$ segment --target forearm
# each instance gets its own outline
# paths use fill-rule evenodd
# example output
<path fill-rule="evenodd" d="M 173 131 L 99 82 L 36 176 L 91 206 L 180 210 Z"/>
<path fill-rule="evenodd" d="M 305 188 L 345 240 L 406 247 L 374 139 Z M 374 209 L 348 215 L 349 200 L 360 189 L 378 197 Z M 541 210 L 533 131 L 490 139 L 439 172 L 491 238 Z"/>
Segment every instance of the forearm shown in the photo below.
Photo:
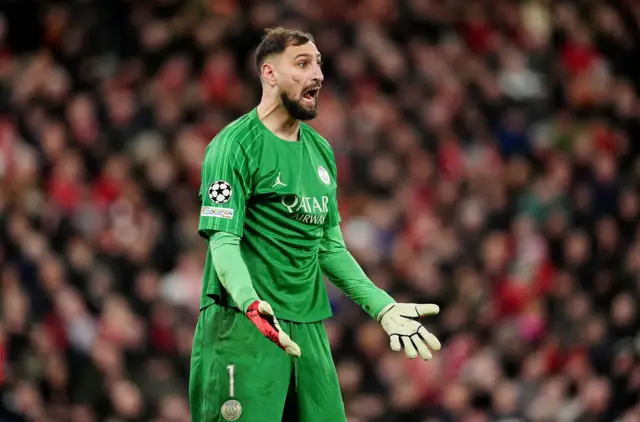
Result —
<path fill-rule="evenodd" d="M 250 274 L 241 254 L 240 247 L 240 237 L 226 232 L 216 232 L 209 239 L 210 251 L 214 267 L 222 285 L 233 299 L 236 305 L 245 313 L 250 304 L 259 299 L 252 283 Z"/>
<path fill-rule="evenodd" d="M 345 246 L 338 225 L 325 233 L 321 247 L 319 258 L 322 270 L 329 280 L 361 307 L 373 318 L 377 319 L 378 314 L 386 305 L 396 302 L 387 293 L 373 284 Z"/>

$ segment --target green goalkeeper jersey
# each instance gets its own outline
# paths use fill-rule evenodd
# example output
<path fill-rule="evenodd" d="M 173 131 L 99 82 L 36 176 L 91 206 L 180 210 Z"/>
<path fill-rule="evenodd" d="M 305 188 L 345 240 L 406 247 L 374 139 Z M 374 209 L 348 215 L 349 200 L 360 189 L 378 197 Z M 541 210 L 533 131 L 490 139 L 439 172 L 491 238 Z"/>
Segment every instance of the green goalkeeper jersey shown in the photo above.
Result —
<path fill-rule="evenodd" d="M 202 204 L 199 222 L 199 232 L 205 239 L 218 230 L 242 237 L 240 244 L 243 258 L 249 270 L 254 287 L 260 299 L 269 302 L 280 319 L 298 322 L 314 322 L 330 317 L 331 310 L 318 258 L 319 250 L 324 231 L 340 223 L 336 197 L 336 166 L 332 149 L 328 142 L 309 126 L 301 123 L 299 141 L 291 142 L 279 138 L 265 127 L 254 110 L 224 128 L 207 147 L 202 169 L 200 195 Z M 205 264 L 201 307 L 206 307 L 214 301 L 225 305 L 236 306 L 222 285 L 208 253 Z"/>

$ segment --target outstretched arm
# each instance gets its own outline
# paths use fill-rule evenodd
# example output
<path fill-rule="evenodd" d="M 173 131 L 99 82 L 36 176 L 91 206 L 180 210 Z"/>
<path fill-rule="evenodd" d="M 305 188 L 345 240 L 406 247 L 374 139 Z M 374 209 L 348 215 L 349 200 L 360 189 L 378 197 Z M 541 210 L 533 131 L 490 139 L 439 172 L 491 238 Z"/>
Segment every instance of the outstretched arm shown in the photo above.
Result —
<path fill-rule="evenodd" d="M 326 229 L 320 246 L 319 261 L 322 270 L 329 280 L 369 314 L 372 318 L 377 319 L 379 313 L 385 306 L 396 302 L 387 293 L 373 284 L 346 247 L 339 225 Z"/>
<path fill-rule="evenodd" d="M 320 250 L 319 257 L 321 268 L 330 281 L 339 288 L 366 311 L 369 315 L 377 320 L 390 337 L 390 345 L 393 351 L 399 351 L 404 349 L 407 356 L 412 359 L 420 355 L 424 360 L 429 360 L 433 357 L 430 350 L 439 350 L 441 346 L 437 338 L 424 327 L 419 321 L 422 317 L 436 314 L 440 311 L 437 305 L 431 304 L 397 303 L 385 292 L 377 287 L 372 283 L 347 249 L 344 242 L 339 226 L 335 226 L 325 230 Z"/>

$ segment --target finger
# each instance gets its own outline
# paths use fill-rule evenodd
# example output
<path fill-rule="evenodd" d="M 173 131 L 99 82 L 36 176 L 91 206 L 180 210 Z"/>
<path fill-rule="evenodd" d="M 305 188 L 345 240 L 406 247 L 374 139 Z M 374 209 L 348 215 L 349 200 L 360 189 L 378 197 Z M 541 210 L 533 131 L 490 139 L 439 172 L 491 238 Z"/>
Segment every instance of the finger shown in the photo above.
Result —
<path fill-rule="evenodd" d="M 280 326 L 278 321 L 274 314 L 272 309 L 270 305 L 268 304 L 267 303 L 263 313 L 261 313 L 261 317 L 276 329 L 278 332 L 283 331 Z"/>
<path fill-rule="evenodd" d="M 390 336 L 390 348 L 394 351 L 399 351 L 402 349 L 399 337 L 398 335 L 394 335 Z"/>
<path fill-rule="evenodd" d="M 284 331 L 280 331 L 279 336 L 279 341 L 282 346 L 286 352 L 290 355 L 294 357 L 301 357 L 301 349 Z"/>
<path fill-rule="evenodd" d="M 409 359 L 413 359 L 417 356 L 417 352 L 410 338 L 403 335 L 402 340 L 402 341 L 405 351 L 406 354 Z"/>
<path fill-rule="evenodd" d="M 432 354 L 429 349 L 420 336 L 416 335 L 415 335 L 411 337 L 412 341 L 415 346 L 417 350 L 419 355 L 425 360 L 427 361 L 432 359 Z"/>
<path fill-rule="evenodd" d="M 421 317 L 426 316 L 435 315 L 439 313 L 439 306 L 434 304 L 417 304 L 415 305 L 417 314 Z"/>
<path fill-rule="evenodd" d="M 437 351 L 441 349 L 441 344 L 437 337 L 431 333 L 424 327 L 421 326 L 418 330 L 418 332 L 420 336 L 425 342 L 429 347 L 431 349 Z"/>
<path fill-rule="evenodd" d="M 260 301 L 258 306 L 258 310 L 260 314 L 274 316 L 274 314 L 273 310 L 270 305 L 270 304 L 264 301 Z"/>
<path fill-rule="evenodd" d="M 268 316 L 264 319 L 270 320 L 273 325 L 279 332 L 284 330 L 281 329 L 281 328 L 277 319 L 275 316 L 271 316 L 267 315 Z"/>

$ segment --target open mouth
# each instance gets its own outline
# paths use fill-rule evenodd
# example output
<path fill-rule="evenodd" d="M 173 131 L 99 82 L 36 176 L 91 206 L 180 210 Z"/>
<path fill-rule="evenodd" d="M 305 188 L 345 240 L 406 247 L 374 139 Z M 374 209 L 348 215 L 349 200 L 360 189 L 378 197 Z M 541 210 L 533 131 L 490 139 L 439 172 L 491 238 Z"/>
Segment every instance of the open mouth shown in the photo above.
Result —
<path fill-rule="evenodd" d="M 319 88 L 312 88 L 303 92 L 302 96 L 301 96 L 303 101 L 306 102 L 313 103 L 316 101 L 318 93 L 319 93 Z"/>

